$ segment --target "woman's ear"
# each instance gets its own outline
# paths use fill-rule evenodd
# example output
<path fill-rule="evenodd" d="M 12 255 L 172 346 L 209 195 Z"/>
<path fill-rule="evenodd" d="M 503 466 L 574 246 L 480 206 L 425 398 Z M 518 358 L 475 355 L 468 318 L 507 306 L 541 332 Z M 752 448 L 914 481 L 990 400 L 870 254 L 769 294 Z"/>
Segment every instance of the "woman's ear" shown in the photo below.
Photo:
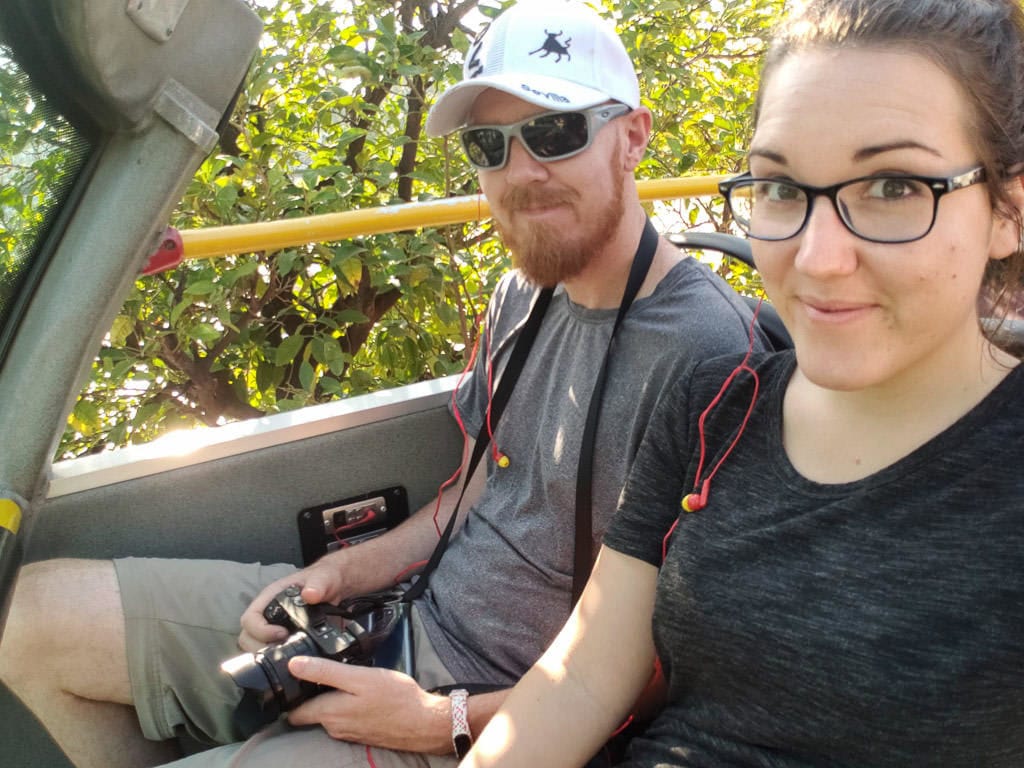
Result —
<path fill-rule="evenodd" d="M 1005 183 L 1007 199 L 1005 203 L 1000 204 L 993 218 L 993 228 L 990 251 L 990 259 L 1005 259 L 1017 253 L 1024 244 L 1024 188 L 1024 176 L 1019 175 L 1013 177 Z"/>
<path fill-rule="evenodd" d="M 625 140 L 623 156 L 624 171 L 632 173 L 642 160 L 646 151 L 650 137 L 652 124 L 652 115 L 646 107 L 641 106 L 620 118 L 627 124 L 625 132 Z"/>

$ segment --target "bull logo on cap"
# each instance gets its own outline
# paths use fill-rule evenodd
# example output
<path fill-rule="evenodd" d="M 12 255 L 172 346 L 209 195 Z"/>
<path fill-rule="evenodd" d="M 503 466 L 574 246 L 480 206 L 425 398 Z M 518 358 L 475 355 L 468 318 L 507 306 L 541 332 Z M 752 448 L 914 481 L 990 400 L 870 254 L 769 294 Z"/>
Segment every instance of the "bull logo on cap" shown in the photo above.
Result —
<path fill-rule="evenodd" d="M 547 37 L 542 46 L 529 53 L 531 55 L 542 52 L 541 59 L 555 53 L 556 57 L 555 63 L 559 62 L 563 56 L 571 61 L 571 55 L 568 50 L 571 42 L 571 38 L 566 39 L 564 43 L 559 42 L 558 38 L 563 34 L 563 31 L 552 33 L 545 30 Z"/>

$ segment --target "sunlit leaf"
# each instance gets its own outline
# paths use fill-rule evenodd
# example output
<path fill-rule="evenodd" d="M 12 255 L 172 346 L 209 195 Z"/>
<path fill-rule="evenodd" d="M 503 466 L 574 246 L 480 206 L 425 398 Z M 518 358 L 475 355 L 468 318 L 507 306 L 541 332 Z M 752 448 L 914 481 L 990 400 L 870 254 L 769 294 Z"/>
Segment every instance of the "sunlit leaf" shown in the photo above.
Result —
<path fill-rule="evenodd" d="M 287 338 L 278 346 L 275 352 L 274 359 L 276 365 L 286 365 L 295 359 L 301 349 L 304 342 L 304 338 L 298 335 L 294 335 Z"/>

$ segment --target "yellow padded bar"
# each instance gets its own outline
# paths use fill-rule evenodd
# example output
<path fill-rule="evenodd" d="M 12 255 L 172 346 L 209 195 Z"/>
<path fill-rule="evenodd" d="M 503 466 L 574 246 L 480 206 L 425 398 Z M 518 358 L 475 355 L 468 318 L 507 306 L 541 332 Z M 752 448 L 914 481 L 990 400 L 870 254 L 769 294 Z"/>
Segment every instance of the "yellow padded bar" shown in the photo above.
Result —
<path fill-rule="evenodd" d="M 364 209 L 274 221 L 181 231 L 185 259 L 212 258 L 224 255 L 278 249 L 311 243 L 343 240 L 357 236 L 455 224 L 488 218 L 491 210 L 482 195 L 468 196 Z M 726 176 L 705 176 L 637 181 L 639 197 L 646 202 L 717 194 L 717 183 Z"/>

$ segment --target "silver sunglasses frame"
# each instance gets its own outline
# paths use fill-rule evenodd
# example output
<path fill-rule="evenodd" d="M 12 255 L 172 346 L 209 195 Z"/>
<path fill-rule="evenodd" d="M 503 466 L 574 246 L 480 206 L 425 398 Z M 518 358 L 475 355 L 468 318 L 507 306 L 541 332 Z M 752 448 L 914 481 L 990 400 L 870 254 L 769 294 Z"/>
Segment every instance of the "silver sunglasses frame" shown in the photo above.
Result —
<path fill-rule="evenodd" d="M 532 158 L 539 162 L 548 163 L 567 159 L 581 153 L 591 146 L 597 133 L 610 121 L 632 111 L 628 105 L 617 103 L 609 103 L 579 110 L 551 111 L 532 116 L 516 123 L 503 125 L 486 124 L 467 126 L 460 133 L 460 142 L 470 164 L 478 170 L 487 171 L 502 170 L 508 163 L 511 139 L 516 138 Z M 544 117 L 569 114 L 581 114 L 585 116 L 587 127 L 587 138 L 584 145 L 573 151 L 553 157 L 544 157 L 536 155 L 522 136 L 522 127 Z M 504 139 L 504 152 L 502 162 L 497 165 L 479 165 L 472 160 L 466 141 L 466 136 L 468 132 L 485 129 L 498 131 Z"/>

